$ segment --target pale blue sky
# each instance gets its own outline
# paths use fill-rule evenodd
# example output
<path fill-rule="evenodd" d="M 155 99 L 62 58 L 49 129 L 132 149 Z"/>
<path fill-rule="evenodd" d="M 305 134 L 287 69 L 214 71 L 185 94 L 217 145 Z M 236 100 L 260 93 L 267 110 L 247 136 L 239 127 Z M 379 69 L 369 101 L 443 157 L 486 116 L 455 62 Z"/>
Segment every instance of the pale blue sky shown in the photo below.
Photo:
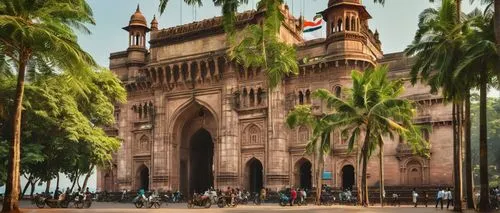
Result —
<path fill-rule="evenodd" d="M 97 24 L 91 27 L 92 35 L 80 35 L 80 44 L 93 55 L 99 64 L 107 67 L 109 62 L 108 57 L 111 52 L 121 51 L 126 49 L 128 40 L 127 33 L 121 28 L 127 25 L 130 17 L 135 11 L 137 4 L 140 4 L 141 10 L 147 19 L 148 23 L 152 20 L 152 16 L 156 14 L 159 21 L 160 28 L 165 28 L 198 20 L 209 18 L 220 15 L 220 7 L 214 7 L 211 0 L 203 0 L 204 7 L 200 8 L 196 8 L 196 16 L 194 16 L 193 8 L 182 3 L 181 0 L 171 0 L 165 13 L 160 17 L 158 13 L 158 0 L 89 0 L 90 5 L 92 6 Z M 364 0 L 363 2 L 373 17 L 370 21 L 371 29 L 379 31 L 383 49 L 385 53 L 397 52 L 401 51 L 411 42 L 417 26 L 417 22 L 418 14 L 426 8 L 437 5 L 436 3 L 432 4 L 425 0 L 387 0 L 387 5 L 374 4 L 372 0 Z M 307 19 L 312 19 L 316 13 L 325 9 L 328 1 L 326 0 L 286 0 L 290 8 L 293 12 L 295 16 L 299 16 L 302 11 Z M 249 0 L 249 5 L 240 8 L 241 11 L 254 8 L 255 3 L 259 0 Z M 464 1 L 464 11 L 470 11 L 472 7 L 469 5 L 469 1 Z M 181 4 L 182 6 L 182 23 L 181 20 Z"/>

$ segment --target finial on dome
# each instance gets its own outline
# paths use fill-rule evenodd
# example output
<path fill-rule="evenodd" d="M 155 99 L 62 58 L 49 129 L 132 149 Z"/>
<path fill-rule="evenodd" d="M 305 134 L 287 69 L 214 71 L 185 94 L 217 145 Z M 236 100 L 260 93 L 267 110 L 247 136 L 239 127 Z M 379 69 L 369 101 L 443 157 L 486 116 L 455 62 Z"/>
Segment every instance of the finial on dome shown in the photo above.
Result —
<path fill-rule="evenodd" d="M 136 12 L 139 12 L 140 14 L 140 6 L 138 2 Z"/>

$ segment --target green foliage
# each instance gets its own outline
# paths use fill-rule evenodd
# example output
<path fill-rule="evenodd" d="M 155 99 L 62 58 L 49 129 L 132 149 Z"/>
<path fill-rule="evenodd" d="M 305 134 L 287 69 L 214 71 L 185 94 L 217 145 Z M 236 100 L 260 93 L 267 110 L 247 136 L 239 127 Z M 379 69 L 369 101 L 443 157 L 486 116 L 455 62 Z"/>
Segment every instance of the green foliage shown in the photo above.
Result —
<path fill-rule="evenodd" d="M 104 167 L 110 165 L 111 155 L 120 147 L 120 140 L 107 136 L 101 127 L 107 125 L 114 124 L 114 103 L 125 101 L 126 93 L 117 77 L 108 70 L 102 69 L 96 71 L 86 70 L 87 76 L 77 80 L 84 81 L 77 86 L 69 82 L 76 81 L 66 74 L 58 74 L 34 69 L 32 75 L 32 81 L 26 84 L 22 128 L 21 170 L 23 174 L 31 175 L 42 180 L 49 180 L 56 176 L 59 172 L 84 174 L 89 172 L 91 165 L 96 165 Z M 12 107 L 15 90 L 15 79 L 11 77 L 0 76 L 0 82 L 4 82 L 0 87 L 0 103 L 6 103 L 4 108 L 8 115 Z M 0 141 L 10 139 L 11 131 L 10 116 L 0 118 Z M 0 162 L 7 162 L 9 145 L 3 141 L 0 150 Z M 6 166 L 1 166 L 1 174 L 5 174 Z M 0 182 L 5 181 L 5 177 L 0 176 Z"/>
<path fill-rule="evenodd" d="M 488 164 L 492 166 L 496 166 L 498 171 L 496 172 L 500 175 L 500 98 L 489 98 L 487 105 L 487 116 L 488 133 L 487 131 L 488 139 Z M 471 105 L 471 124 L 472 142 L 472 162 L 474 165 L 478 165 L 480 156 L 479 155 L 479 103 L 475 101 Z"/>

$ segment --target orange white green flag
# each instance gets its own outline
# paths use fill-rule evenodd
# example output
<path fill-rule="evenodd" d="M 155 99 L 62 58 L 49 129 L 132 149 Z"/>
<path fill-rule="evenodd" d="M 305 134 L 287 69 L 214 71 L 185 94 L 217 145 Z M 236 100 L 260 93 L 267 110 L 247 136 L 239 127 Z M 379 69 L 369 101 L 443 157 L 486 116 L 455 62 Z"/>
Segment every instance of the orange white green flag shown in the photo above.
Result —
<path fill-rule="evenodd" d="M 319 14 L 317 14 L 314 18 L 314 20 L 312 21 L 304 20 L 303 27 L 303 32 L 305 41 L 306 40 L 310 40 L 323 37 L 323 32 L 322 30 L 324 21 L 323 20 L 322 16 Z"/>

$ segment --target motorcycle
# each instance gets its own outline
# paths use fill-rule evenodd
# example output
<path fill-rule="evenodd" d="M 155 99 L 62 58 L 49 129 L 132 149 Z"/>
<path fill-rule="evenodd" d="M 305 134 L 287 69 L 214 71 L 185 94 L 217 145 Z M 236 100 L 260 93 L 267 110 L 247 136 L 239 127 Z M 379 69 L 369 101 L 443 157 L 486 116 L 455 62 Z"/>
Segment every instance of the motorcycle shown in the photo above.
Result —
<path fill-rule="evenodd" d="M 195 193 L 192 199 L 190 200 L 188 200 L 187 205 L 188 208 L 192 208 L 196 206 L 204 207 L 206 208 L 210 208 L 212 204 L 210 199 L 209 196 L 205 196 L 201 195 Z"/>
<path fill-rule="evenodd" d="M 90 196 L 91 195 L 86 194 L 82 195 L 78 194 L 80 195 L 75 195 L 74 202 L 74 206 L 77 208 L 81 208 L 79 209 L 86 208 L 90 208 L 92 204 L 92 200 Z"/>
<path fill-rule="evenodd" d="M 234 198 L 233 204 L 231 204 L 232 196 L 230 195 L 221 194 L 218 198 L 217 205 L 219 208 L 230 207 L 236 207 L 238 203 L 237 200 L 237 198 Z"/>
<path fill-rule="evenodd" d="M 253 195 L 253 200 L 252 198 L 254 205 L 260 205 L 262 201 L 261 202 L 260 196 L 258 192 L 255 192 Z"/>
<path fill-rule="evenodd" d="M 327 192 L 323 192 L 320 196 L 320 205 L 324 205 L 329 206 L 333 205 L 335 198 L 332 193 Z"/>
<path fill-rule="evenodd" d="M 51 208 L 68 208 L 69 204 L 71 199 L 66 196 L 65 199 L 61 200 L 55 199 L 50 199 L 42 195 L 38 195 L 31 201 L 39 208 L 44 208 L 45 206 L 46 205 L 50 207 Z"/>
<path fill-rule="evenodd" d="M 279 195 L 279 205 L 281 206 L 285 206 L 289 204 L 290 200 L 290 198 L 286 195 L 285 194 L 280 192 Z"/>

